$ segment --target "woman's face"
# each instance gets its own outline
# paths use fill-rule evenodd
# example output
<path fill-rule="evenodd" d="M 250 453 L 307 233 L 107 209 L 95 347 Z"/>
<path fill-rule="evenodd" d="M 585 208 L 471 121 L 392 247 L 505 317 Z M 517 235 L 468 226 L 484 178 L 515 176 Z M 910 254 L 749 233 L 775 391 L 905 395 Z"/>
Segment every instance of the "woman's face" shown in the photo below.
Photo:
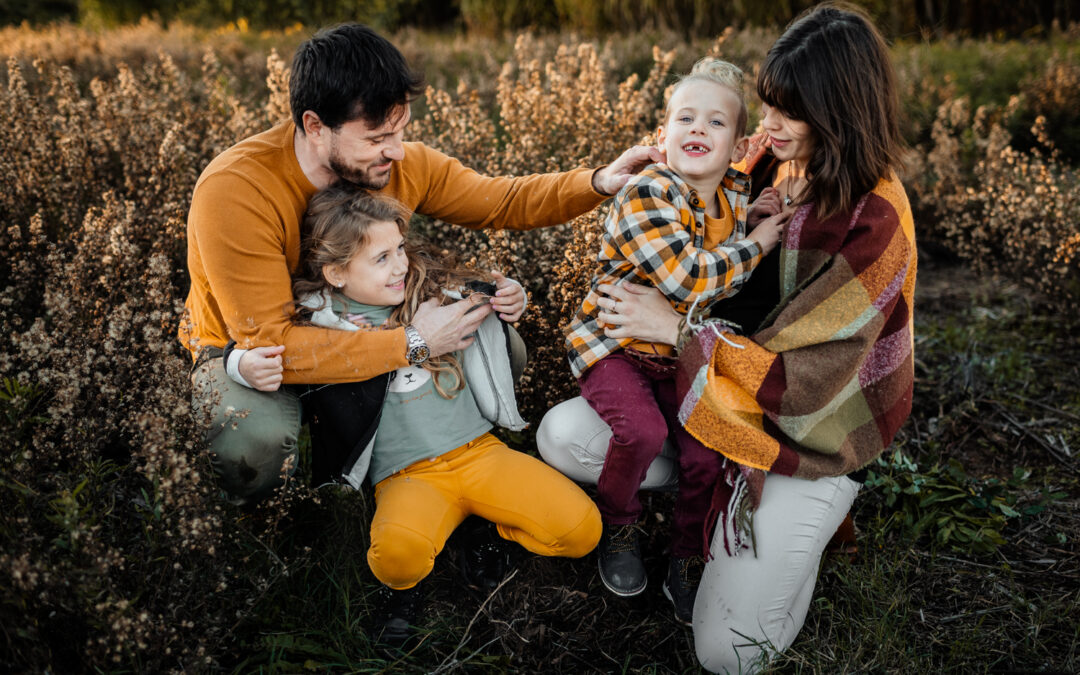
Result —
<path fill-rule="evenodd" d="M 783 161 L 793 160 L 803 164 L 811 158 L 816 142 L 815 135 L 809 124 L 789 117 L 779 110 L 763 103 L 761 108 L 763 116 L 762 127 L 770 136 L 773 153 L 777 158 Z"/>

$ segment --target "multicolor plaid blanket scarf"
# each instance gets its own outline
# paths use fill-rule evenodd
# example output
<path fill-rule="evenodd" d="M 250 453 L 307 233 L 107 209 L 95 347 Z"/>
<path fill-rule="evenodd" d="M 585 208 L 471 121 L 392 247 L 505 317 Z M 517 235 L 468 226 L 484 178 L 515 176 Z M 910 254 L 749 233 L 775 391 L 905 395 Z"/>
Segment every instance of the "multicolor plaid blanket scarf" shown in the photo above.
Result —
<path fill-rule="evenodd" d="M 724 517 L 724 542 L 729 554 L 737 554 L 752 533 L 750 514 L 760 501 L 766 471 L 807 479 L 844 475 L 865 466 L 883 452 L 911 411 L 913 384 L 912 306 L 917 262 L 913 221 L 907 197 L 898 178 L 894 174 L 857 202 L 853 211 L 818 220 L 812 203 L 800 207 L 789 221 L 780 256 L 781 303 L 760 331 L 749 337 L 735 335 L 714 322 L 698 323 L 696 335 L 681 351 L 677 385 L 681 404 L 679 419 L 692 435 L 727 458 L 727 480 L 718 486 L 713 515 Z"/>

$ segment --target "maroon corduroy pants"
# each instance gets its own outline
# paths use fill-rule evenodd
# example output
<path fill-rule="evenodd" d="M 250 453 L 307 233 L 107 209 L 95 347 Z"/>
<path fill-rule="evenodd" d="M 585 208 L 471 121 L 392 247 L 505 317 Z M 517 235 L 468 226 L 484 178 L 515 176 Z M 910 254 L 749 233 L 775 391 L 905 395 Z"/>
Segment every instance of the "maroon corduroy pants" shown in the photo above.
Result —
<path fill-rule="evenodd" d="M 671 550 L 673 556 L 684 557 L 702 553 L 708 543 L 704 527 L 715 483 L 721 473 L 722 455 L 704 446 L 683 429 L 677 418 L 678 404 L 675 393 L 675 364 L 674 359 L 642 355 L 631 350 L 622 350 L 600 360 L 585 372 L 579 381 L 583 397 L 611 428 L 613 433 L 598 482 L 598 506 L 604 523 L 620 525 L 636 523 L 641 516 L 642 506 L 637 494 L 650 464 L 661 452 L 664 442 L 670 435 L 677 445 L 679 469 L 678 491 L 671 523 Z"/>

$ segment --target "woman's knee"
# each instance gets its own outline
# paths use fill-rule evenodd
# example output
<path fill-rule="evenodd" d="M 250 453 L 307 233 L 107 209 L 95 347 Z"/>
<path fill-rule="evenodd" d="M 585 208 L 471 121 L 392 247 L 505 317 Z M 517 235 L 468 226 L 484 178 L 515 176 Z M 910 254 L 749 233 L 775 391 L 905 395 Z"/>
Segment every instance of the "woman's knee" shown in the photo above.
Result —
<path fill-rule="evenodd" d="M 380 526 L 372 525 L 371 542 L 367 555 L 369 567 L 374 575 L 379 581 L 396 590 L 411 588 L 431 572 L 437 552 L 436 548 L 431 539 L 409 528 L 392 523 L 388 523 Z"/>
<path fill-rule="evenodd" d="M 703 640 L 697 638 L 695 632 L 695 651 L 699 662 L 704 669 L 712 673 L 736 675 L 749 675 L 757 672 L 767 663 L 767 645 L 760 645 L 749 639 L 741 637 L 735 632 L 731 632 L 732 639 L 724 640 L 711 639 Z M 733 626 L 731 631 L 738 631 Z"/>
<path fill-rule="evenodd" d="M 556 405 L 544 415 L 537 429 L 536 438 L 537 449 L 545 462 L 573 480 L 584 482 L 595 483 L 602 469 L 611 434 L 610 429 L 582 397 L 576 397 Z"/>

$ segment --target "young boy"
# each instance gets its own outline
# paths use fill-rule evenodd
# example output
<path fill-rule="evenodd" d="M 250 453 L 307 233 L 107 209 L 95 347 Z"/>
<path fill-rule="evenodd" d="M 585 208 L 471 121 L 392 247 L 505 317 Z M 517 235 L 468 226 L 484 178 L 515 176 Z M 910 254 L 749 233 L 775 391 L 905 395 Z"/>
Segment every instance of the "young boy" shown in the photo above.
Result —
<path fill-rule="evenodd" d="M 565 330 L 570 363 L 586 400 L 612 429 L 613 435 L 598 484 L 598 505 L 605 525 L 598 552 L 601 578 L 609 590 L 627 597 L 643 592 L 647 582 L 636 527 L 642 508 L 637 495 L 641 482 L 672 429 L 679 448 L 679 485 L 671 528 L 671 559 L 664 587 L 679 620 L 689 624 L 707 540 L 704 531 L 713 488 L 724 458 L 689 436 L 677 422 L 674 389 L 675 356 L 672 346 L 607 337 L 597 316 L 601 302 L 606 310 L 613 301 L 597 294 L 597 284 L 628 281 L 656 286 L 683 315 L 697 299 L 708 302 L 734 294 L 765 254 L 778 244 L 785 219 L 774 191 L 760 198 L 748 215 L 749 177 L 729 167 L 747 151 L 747 110 L 742 91 L 742 72 L 732 64 L 706 57 L 673 88 L 656 141 L 667 162 L 649 166 L 618 193 L 608 219 L 598 260 L 601 268 L 578 313 Z M 757 226 L 746 236 L 746 217 Z"/>

